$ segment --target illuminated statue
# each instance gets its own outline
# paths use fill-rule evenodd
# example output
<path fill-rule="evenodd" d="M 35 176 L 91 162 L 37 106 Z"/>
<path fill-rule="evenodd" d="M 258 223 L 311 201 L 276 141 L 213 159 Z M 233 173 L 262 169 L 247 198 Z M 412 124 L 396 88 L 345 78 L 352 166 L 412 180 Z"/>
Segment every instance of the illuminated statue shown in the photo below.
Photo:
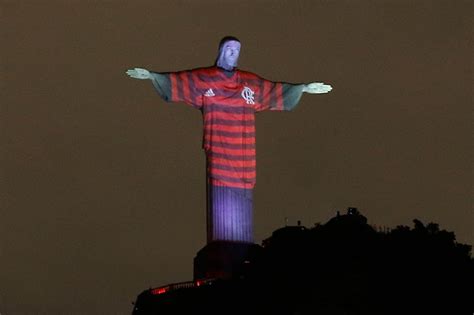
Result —
<path fill-rule="evenodd" d="M 159 73 L 140 68 L 131 69 L 126 72 L 130 77 L 138 79 L 150 79 L 155 89 L 164 100 L 174 102 L 184 102 L 201 111 L 203 116 L 203 146 L 207 160 L 207 243 L 214 241 L 253 242 L 253 190 L 256 180 L 255 113 L 266 110 L 290 111 L 297 105 L 303 93 L 319 94 L 331 91 L 332 87 L 323 83 L 295 84 L 268 81 L 255 74 L 237 69 L 237 65 L 241 47 L 239 40 L 233 37 L 225 37 L 220 43 L 218 56 L 214 66 L 176 72 Z"/>

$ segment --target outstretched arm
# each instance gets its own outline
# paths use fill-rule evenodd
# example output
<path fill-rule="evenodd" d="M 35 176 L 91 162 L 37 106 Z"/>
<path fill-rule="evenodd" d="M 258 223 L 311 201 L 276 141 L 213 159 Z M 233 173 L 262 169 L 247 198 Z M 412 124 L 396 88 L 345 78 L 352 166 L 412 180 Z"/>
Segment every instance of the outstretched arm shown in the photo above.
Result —
<path fill-rule="evenodd" d="M 199 79 L 196 71 L 192 70 L 188 70 L 176 72 L 170 72 L 160 73 L 141 68 L 134 68 L 126 71 L 126 74 L 131 77 L 137 79 L 150 79 L 157 93 L 166 101 L 169 102 L 184 102 L 198 109 L 202 108 L 202 92 L 196 88 L 196 83 Z"/>
<path fill-rule="evenodd" d="M 305 84 L 303 87 L 302 93 L 303 92 L 304 92 L 312 94 L 318 94 L 327 93 L 331 91 L 332 89 L 331 85 L 327 85 L 323 83 L 319 83 L 315 82 L 313 83 Z"/>
<path fill-rule="evenodd" d="M 136 68 L 132 69 L 126 70 L 126 74 L 132 78 L 139 79 L 150 79 L 153 85 L 160 96 L 166 101 L 171 101 L 171 84 L 168 75 L 156 73 L 143 68 Z"/>

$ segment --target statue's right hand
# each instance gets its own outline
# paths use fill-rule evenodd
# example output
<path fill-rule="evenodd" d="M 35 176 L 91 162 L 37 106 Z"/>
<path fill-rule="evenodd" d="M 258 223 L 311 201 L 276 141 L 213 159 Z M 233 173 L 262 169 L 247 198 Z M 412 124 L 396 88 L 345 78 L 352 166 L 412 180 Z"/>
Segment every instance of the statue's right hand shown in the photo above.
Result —
<path fill-rule="evenodd" d="M 152 77 L 150 73 L 147 69 L 139 68 L 133 68 L 135 69 L 130 69 L 126 71 L 126 74 L 133 78 L 140 79 L 151 79 L 151 77 Z"/>

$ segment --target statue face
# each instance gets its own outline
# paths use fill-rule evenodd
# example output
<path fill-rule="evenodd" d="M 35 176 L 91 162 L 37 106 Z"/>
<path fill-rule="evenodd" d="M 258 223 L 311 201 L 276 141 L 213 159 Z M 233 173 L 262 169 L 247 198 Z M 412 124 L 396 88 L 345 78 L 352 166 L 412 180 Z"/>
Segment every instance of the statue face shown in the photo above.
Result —
<path fill-rule="evenodd" d="M 232 40 L 227 42 L 222 46 L 220 54 L 217 65 L 227 70 L 231 70 L 235 67 L 237 66 L 241 46 L 240 42 Z"/>

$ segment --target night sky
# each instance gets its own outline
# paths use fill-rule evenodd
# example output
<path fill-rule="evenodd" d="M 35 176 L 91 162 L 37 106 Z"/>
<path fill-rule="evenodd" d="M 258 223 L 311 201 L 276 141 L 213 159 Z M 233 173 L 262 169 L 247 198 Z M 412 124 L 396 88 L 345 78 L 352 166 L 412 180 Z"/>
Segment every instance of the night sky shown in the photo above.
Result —
<path fill-rule="evenodd" d="M 145 288 L 192 279 L 192 259 L 206 241 L 205 190 L 205 157 L 201 147 L 202 121 L 200 112 L 182 103 L 165 103 L 154 90 L 150 81 L 131 79 L 124 72 L 137 66 L 156 71 L 171 71 L 213 65 L 219 40 L 227 34 L 240 38 L 242 45 L 239 67 L 271 80 L 296 83 L 325 82 L 334 88 L 329 94 L 305 94 L 294 112 L 264 112 L 257 114 L 257 183 L 254 196 L 255 238 L 258 244 L 277 228 L 300 221 L 308 227 L 325 222 L 348 207 L 357 207 L 370 224 L 381 226 L 413 225 L 412 220 L 440 223 L 440 228 L 455 232 L 458 243 L 474 244 L 472 120 L 472 1 L 314 1 L 264 1 L 172 0 L 36 1 L 0 0 L 1 67 L 0 272 L 0 314 L 130 314 L 134 298 Z"/>

